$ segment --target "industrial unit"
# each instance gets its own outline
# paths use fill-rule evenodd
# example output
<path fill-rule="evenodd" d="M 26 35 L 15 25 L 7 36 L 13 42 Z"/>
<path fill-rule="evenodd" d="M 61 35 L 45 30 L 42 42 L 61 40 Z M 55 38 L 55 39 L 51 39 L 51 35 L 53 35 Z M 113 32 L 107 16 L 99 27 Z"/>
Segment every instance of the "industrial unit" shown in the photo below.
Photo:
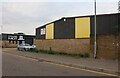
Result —
<path fill-rule="evenodd" d="M 26 43 L 30 44 L 31 45 L 34 44 L 34 39 L 35 39 L 35 36 L 34 35 L 26 35 L 22 33 L 16 33 L 16 34 L 7 34 L 7 33 L 2 33 L 2 47 L 5 48 L 7 47 L 7 48 L 14 48 L 17 47 L 17 45 L 22 43 L 22 41 L 19 41 L 19 37 L 22 37 L 25 42 Z M 18 42 L 19 41 L 19 42 Z"/>
<path fill-rule="evenodd" d="M 44 25 L 45 26 L 43 26 L 36 28 L 36 38 L 35 42 L 38 49 L 43 49 L 47 50 L 51 49 L 59 52 L 74 53 L 86 52 L 90 54 L 92 57 L 93 52 L 94 38 L 94 15 L 88 15 L 90 16 L 86 16 L 70 17 L 64 17 L 60 19 Z M 97 15 L 97 44 L 97 52 L 98 52 L 97 56 L 100 58 L 109 58 L 116 59 L 117 57 L 117 46 L 116 46 L 118 42 L 116 42 L 118 37 L 119 37 L 120 30 L 119 26 L 118 21 L 120 17 L 118 17 L 119 13 L 115 13 L 113 14 L 107 14 Z"/>

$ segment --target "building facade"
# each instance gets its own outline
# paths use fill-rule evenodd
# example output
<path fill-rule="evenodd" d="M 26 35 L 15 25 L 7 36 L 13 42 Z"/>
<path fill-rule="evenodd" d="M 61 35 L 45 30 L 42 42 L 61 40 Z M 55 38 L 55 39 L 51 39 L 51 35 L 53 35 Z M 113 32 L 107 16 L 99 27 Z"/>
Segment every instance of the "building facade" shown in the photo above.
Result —
<path fill-rule="evenodd" d="M 18 44 L 18 40 L 20 36 L 23 37 L 23 38 L 26 44 L 27 43 L 31 45 L 35 43 L 34 42 L 35 36 L 33 35 L 29 35 L 21 34 L 17 33 L 19 34 L 12 34 L 2 33 L 2 47 L 5 48 L 13 48 L 17 47 L 17 45 L 22 43 L 20 40 Z"/>
<path fill-rule="evenodd" d="M 65 17 L 50 23 L 46 24 L 43 26 L 36 28 L 36 38 L 35 43 L 38 49 L 50 50 L 51 49 L 55 51 L 61 52 L 72 53 L 77 53 L 86 52 L 90 54 L 92 58 L 93 54 L 94 36 L 94 16 L 92 15 L 89 16 L 85 16 L 73 17 Z M 109 14 L 97 15 L 97 57 L 100 58 L 117 59 L 118 53 L 118 45 L 119 41 L 118 39 L 120 32 L 119 23 L 118 21 L 120 17 L 118 15 L 120 14 L 116 13 L 114 14 Z"/>

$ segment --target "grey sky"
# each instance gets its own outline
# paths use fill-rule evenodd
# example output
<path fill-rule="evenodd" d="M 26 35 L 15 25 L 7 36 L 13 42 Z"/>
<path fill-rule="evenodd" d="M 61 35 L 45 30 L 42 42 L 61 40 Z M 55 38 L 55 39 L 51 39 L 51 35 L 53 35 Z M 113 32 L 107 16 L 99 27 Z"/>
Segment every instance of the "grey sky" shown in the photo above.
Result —
<path fill-rule="evenodd" d="M 80 2 L 70 2 L 74 0 L 70 0 L 68 3 L 68 0 L 65 1 L 67 2 L 56 2 L 53 0 L 50 1 L 52 2 L 47 2 L 47 0 L 45 0 L 46 2 L 35 0 L 32 2 L 33 0 L 30 0 L 30 2 L 19 2 L 21 0 L 19 0 L 16 3 L 15 0 L 10 0 L 14 2 L 9 2 L 6 0 L 4 0 L 2 4 L 2 22 L 3 28 L 2 32 L 10 33 L 19 32 L 23 32 L 27 34 L 35 34 L 35 28 L 43 25 L 50 22 L 61 18 L 62 17 L 71 17 L 75 16 L 90 15 L 94 14 L 94 5 L 93 1 L 95 0 L 92 0 L 88 2 L 88 0 L 75 0 Z M 97 14 L 115 13 L 119 12 L 117 11 L 118 5 L 117 5 L 118 0 L 107 0 L 107 3 L 106 0 L 98 0 L 97 5 Z"/>

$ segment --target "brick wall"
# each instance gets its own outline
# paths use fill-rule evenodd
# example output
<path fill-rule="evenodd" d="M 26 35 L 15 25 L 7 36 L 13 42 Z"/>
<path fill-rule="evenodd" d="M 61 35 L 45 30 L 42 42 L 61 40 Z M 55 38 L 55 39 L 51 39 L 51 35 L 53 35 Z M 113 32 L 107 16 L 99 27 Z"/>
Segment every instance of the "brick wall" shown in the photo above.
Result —
<path fill-rule="evenodd" d="M 90 50 L 90 39 L 54 39 L 52 40 L 35 40 L 35 43 L 38 49 L 50 50 L 50 48 L 55 51 L 69 53 L 73 53 L 88 52 L 89 54 Z"/>
<path fill-rule="evenodd" d="M 13 45 L 12 43 L 10 44 L 8 40 L 3 40 L 2 43 L 2 47 L 5 48 L 16 48 L 17 46 L 18 45 L 14 43 Z"/>
<path fill-rule="evenodd" d="M 117 47 L 118 43 L 118 37 L 120 36 L 110 35 L 100 35 L 98 36 L 97 37 L 97 58 L 111 59 L 118 59 L 118 45 Z M 94 38 L 92 36 L 91 39 L 90 43 L 91 47 L 90 48 L 91 52 L 93 52 Z"/>
<path fill-rule="evenodd" d="M 89 38 L 91 39 L 61 39 L 45 40 L 35 40 L 35 43 L 38 49 L 50 50 L 50 48 L 55 51 L 69 53 L 75 53 L 86 52 L 90 53 L 90 56 L 93 57 L 94 41 L 94 37 Z M 118 59 L 119 52 L 120 46 L 119 47 L 118 45 L 117 47 L 118 44 L 120 45 L 120 41 L 119 41 L 120 37 L 120 34 L 116 36 L 114 35 L 101 35 L 97 36 L 97 58 L 104 59 Z"/>

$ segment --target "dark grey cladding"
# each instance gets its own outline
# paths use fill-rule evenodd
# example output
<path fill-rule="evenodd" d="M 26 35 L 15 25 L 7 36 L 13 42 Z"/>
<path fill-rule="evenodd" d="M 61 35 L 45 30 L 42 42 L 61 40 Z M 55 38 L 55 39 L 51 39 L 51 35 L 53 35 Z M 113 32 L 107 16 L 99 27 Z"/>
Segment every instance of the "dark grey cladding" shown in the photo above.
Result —
<path fill-rule="evenodd" d="M 94 34 L 94 15 L 90 15 L 88 16 L 84 16 L 72 17 L 68 17 L 57 20 L 52 22 L 53 24 L 54 22 L 54 39 L 74 39 L 75 37 L 75 18 L 79 18 L 90 17 L 90 35 L 93 36 Z M 111 14 L 105 14 L 97 15 L 97 35 L 108 35 L 113 34 L 120 33 L 120 24 L 119 20 L 120 22 L 120 17 L 119 13 L 115 13 Z M 36 39 L 45 39 L 45 35 L 41 35 L 40 33 L 40 29 L 42 28 L 46 28 L 45 27 L 47 24 L 41 27 L 37 28 L 36 29 Z"/>
<path fill-rule="evenodd" d="M 36 39 L 45 39 L 45 35 L 41 35 L 40 32 L 42 31 L 39 31 L 43 28 L 47 28 L 45 26 L 41 26 L 43 27 L 36 28 Z"/>
<path fill-rule="evenodd" d="M 97 30 L 97 35 L 103 35 L 116 34 L 117 33 L 119 28 L 118 23 L 118 17 L 119 19 L 118 14 L 109 14 L 107 15 L 98 15 L 96 19 L 97 23 L 97 24 L 96 28 L 97 26 L 96 32 Z M 91 32 L 90 30 L 91 35 L 94 35 L 94 16 L 91 16 L 91 22 L 90 20 L 91 24 L 90 22 L 91 26 L 90 24 L 91 28 L 90 26 Z M 120 32 L 120 31 L 119 30 L 119 32 Z"/>
<path fill-rule="evenodd" d="M 75 37 L 75 18 L 68 18 L 70 19 L 66 18 L 62 18 L 64 19 L 59 20 L 54 23 L 54 38 L 57 39 L 74 39 Z"/>

